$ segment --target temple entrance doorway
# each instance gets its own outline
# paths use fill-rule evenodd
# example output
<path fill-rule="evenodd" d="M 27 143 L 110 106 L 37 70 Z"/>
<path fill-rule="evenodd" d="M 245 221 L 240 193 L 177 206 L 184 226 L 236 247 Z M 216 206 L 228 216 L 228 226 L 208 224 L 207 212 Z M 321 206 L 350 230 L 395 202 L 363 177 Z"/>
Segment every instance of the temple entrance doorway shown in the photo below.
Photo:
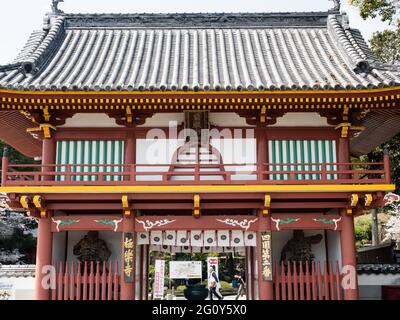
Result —
<path fill-rule="evenodd" d="M 213 295 L 213 299 L 218 300 L 218 293 L 226 300 L 243 300 L 247 300 L 247 291 L 248 287 L 246 281 L 247 270 L 246 265 L 247 261 L 246 254 L 248 250 L 244 247 L 237 247 L 213 248 L 205 246 L 201 247 L 189 246 L 185 247 L 155 246 L 150 245 L 149 248 L 149 255 L 148 290 L 148 299 L 159 300 L 195 300 L 210 299 L 209 286 L 209 281 L 213 281 L 215 274 L 219 283 L 215 285 L 217 292 Z"/>

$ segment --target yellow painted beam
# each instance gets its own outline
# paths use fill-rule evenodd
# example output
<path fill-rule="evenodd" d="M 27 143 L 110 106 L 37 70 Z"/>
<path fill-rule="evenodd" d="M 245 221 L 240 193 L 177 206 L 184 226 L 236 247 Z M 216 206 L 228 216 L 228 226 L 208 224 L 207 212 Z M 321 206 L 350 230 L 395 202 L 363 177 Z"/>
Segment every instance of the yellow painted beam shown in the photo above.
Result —
<path fill-rule="evenodd" d="M 152 186 L 144 186 L 140 185 L 136 186 L 40 186 L 0 187 L 0 192 L 5 193 L 30 194 L 42 194 L 49 193 L 53 194 L 62 193 L 100 193 L 98 194 L 127 193 L 254 193 L 300 192 L 298 193 L 311 192 L 372 192 L 385 191 L 387 192 L 395 190 L 395 184 L 355 185 L 337 185 L 333 184 L 331 185 L 174 185 Z"/>

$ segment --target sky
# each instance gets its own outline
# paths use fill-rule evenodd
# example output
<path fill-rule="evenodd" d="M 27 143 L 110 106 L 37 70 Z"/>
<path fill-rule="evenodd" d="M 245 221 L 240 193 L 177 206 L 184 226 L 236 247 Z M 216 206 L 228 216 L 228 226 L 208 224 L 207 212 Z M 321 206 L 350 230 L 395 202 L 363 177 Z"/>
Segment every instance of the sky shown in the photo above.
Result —
<path fill-rule="evenodd" d="M 58 7 L 66 13 L 136 13 L 149 12 L 153 13 L 180 12 L 278 12 L 325 11 L 333 6 L 333 2 L 328 0 L 210 0 L 135 0 L 65 0 Z M 32 31 L 41 28 L 45 13 L 50 11 L 51 0 L 13 0 L 9 1 L 1 0 L 0 13 L 0 65 L 12 62 L 24 45 Z M 388 28 L 387 24 L 382 22 L 378 19 L 364 21 L 359 15 L 357 9 L 351 7 L 347 4 L 347 0 L 342 0 L 342 9 L 348 13 L 351 27 L 360 29 L 367 41 L 374 31 L 382 30 Z"/>

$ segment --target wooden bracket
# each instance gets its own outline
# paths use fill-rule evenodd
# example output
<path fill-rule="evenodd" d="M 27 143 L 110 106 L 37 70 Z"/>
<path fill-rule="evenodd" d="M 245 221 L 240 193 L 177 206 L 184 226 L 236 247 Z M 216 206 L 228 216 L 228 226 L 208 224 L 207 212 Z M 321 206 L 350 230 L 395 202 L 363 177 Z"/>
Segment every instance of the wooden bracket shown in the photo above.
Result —
<path fill-rule="evenodd" d="M 260 123 L 265 124 L 266 122 L 266 106 L 262 106 L 260 116 Z"/>
<path fill-rule="evenodd" d="M 350 130 L 357 131 L 361 131 L 365 130 L 365 127 L 361 126 L 354 126 L 349 122 L 343 122 L 336 126 L 335 129 L 336 130 L 340 129 L 341 131 L 341 138 L 348 138 L 349 136 L 349 132 Z"/>
<path fill-rule="evenodd" d="M 32 209 L 30 208 L 30 204 L 31 200 L 30 197 L 26 196 L 21 196 L 20 199 L 20 203 L 23 208 L 27 210 L 27 214 L 28 216 L 32 216 Z"/>
<path fill-rule="evenodd" d="M 264 198 L 264 206 L 262 212 L 263 215 L 265 216 L 269 214 L 270 212 L 271 196 L 269 195 L 265 195 Z"/>
<path fill-rule="evenodd" d="M 369 207 L 371 204 L 373 200 L 373 198 L 372 194 L 366 194 L 364 198 L 364 203 L 365 207 Z"/>
<path fill-rule="evenodd" d="M 121 199 L 122 203 L 122 205 L 124 212 L 124 216 L 126 217 L 130 217 L 132 216 L 132 212 L 129 207 L 129 202 L 128 197 L 127 195 L 123 195 Z"/>
<path fill-rule="evenodd" d="M 45 207 L 45 202 L 41 195 L 35 195 L 33 198 L 33 203 L 35 206 L 40 212 L 40 217 L 42 218 L 46 218 L 47 216 L 47 211 Z"/>
<path fill-rule="evenodd" d="M 195 196 L 194 194 L 194 204 L 193 215 L 195 218 L 199 218 L 201 213 L 200 212 L 200 196 L 196 194 Z"/>
<path fill-rule="evenodd" d="M 132 124 L 133 122 L 133 116 L 132 111 L 130 106 L 127 106 L 126 109 L 126 120 L 127 124 Z"/>
<path fill-rule="evenodd" d="M 352 194 L 350 202 L 350 206 L 353 208 L 356 207 L 359 201 L 359 197 L 358 194 Z"/>
<path fill-rule="evenodd" d="M 51 117 L 50 113 L 49 112 L 48 108 L 44 108 L 46 109 L 43 109 L 43 117 L 46 122 L 49 122 Z"/>
<path fill-rule="evenodd" d="M 49 124 L 39 124 L 39 127 L 34 128 L 30 128 L 26 129 L 27 132 L 33 134 L 31 135 L 35 135 L 35 132 L 39 132 L 42 131 L 45 139 L 50 139 L 51 137 L 51 130 L 49 129 L 56 130 L 56 127 L 53 126 Z"/>

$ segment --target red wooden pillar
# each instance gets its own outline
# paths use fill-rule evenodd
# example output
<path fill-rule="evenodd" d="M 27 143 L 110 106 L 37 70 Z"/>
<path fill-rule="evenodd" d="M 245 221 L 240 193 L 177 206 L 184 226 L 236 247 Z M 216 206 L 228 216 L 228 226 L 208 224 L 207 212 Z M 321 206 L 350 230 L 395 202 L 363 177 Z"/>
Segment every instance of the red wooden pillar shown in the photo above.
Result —
<path fill-rule="evenodd" d="M 7 174 L 9 161 L 8 154 L 8 148 L 6 147 L 5 146 L 3 150 L 2 161 L 2 165 L 1 182 L 1 186 L 6 186 L 7 180 Z"/>
<path fill-rule="evenodd" d="M 132 130 L 128 132 L 125 142 L 124 157 L 125 171 L 131 172 L 136 171 L 136 168 L 133 166 L 136 162 L 136 138 L 135 133 L 132 128 Z M 126 176 L 124 180 L 129 180 L 131 179 L 127 177 Z M 132 179 L 136 178 L 133 176 L 134 177 L 131 176 Z"/>
<path fill-rule="evenodd" d="M 349 139 L 340 137 L 339 139 L 338 148 L 338 162 L 341 163 L 349 163 L 350 161 L 350 156 Z M 348 170 L 350 166 L 344 165 L 339 165 L 338 170 Z M 346 174 L 339 174 L 338 178 L 341 179 L 348 179 L 350 175 Z"/>
<path fill-rule="evenodd" d="M 52 253 L 52 241 L 51 224 L 51 220 L 50 217 L 40 218 L 38 224 L 37 244 L 36 259 L 35 282 L 35 300 L 50 300 L 50 287 L 47 286 L 51 283 L 48 281 L 46 281 L 45 277 L 49 280 L 49 269 L 44 268 L 51 265 Z"/>
<path fill-rule="evenodd" d="M 48 211 L 46 217 L 41 217 L 38 223 L 37 246 L 36 259 L 35 282 L 35 298 L 38 300 L 50 300 L 50 288 L 46 287 L 49 285 L 49 281 L 45 281 L 44 277 L 49 277 L 48 271 L 45 267 L 52 265 L 52 244 L 51 221 L 51 215 Z M 56 145 L 54 137 L 49 139 L 43 139 L 42 146 L 42 165 L 44 166 L 48 164 L 55 164 L 56 150 Z M 42 172 L 52 171 L 52 167 L 43 167 Z M 42 180 L 52 180 L 52 176 L 45 176 Z"/>
<path fill-rule="evenodd" d="M 43 138 L 42 147 L 42 172 L 47 172 L 56 171 L 55 167 L 51 166 L 47 167 L 44 165 L 54 165 L 56 161 L 56 141 L 53 136 L 52 138 L 44 139 Z M 44 175 L 43 180 L 48 181 L 53 180 L 54 177 L 50 176 L 45 176 Z"/>
<path fill-rule="evenodd" d="M 342 276 L 343 277 L 342 283 L 344 291 L 344 300 L 358 300 L 358 288 L 356 266 L 357 264 L 356 259 L 355 238 L 354 219 L 353 215 L 346 214 L 345 208 L 342 212 L 342 229 L 340 233 L 341 250 L 343 271 Z M 353 286 L 348 287 L 349 282 Z M 344 280 L 347 278 L 349 281 Z"/>
<path fill-rule="evenodd" d="M 257 128 L 256 131 L 257 154 L 257 161 L 258 165 L 257 170 L 260 171 L 265 171 L 270 169 L 262 164 L 264 164 L 268 162 L 268 154 L 267 141 L 266 130 L 263 128 Z M 265 179 L 266 179 L 266 175 L 258 174 L 258 180 L 261 181 Z"/>
<path fill-rule="evenodd" d="M 136 269 L 135 271 L 136 266 L 135 262 L 136 258 L 135 256 L 136 252 L 136 238 L 134 234 L 133 241 L 134 244 L 132 249 L 133 253 L 133 262 L 132 260 L 133 272 L 132 281 L 126 281 L 124 274 L 124 262 L 125 258 L 124 249 L 124 243 L 125 233 L 134 233 L 134 220 L 133 216 L 129 217 L 123 216 L 123 230 L 121 244 L 122 242 L 121 255 L 121 268 L 120 299 L 123 300 L 134 300 L 135 294 L 135 277 Z"/>
<path fill-rule="evenodd" d="M 257 266 L 258 274 L 258 282 L 259 300 L 274 300 L 273 284 L 273 280 L 269 281 L 263 280 L 262 273 L 262 267 L 261 244 L 261 233 L 267 231 L 271 231 L 271 220 L 270 215 L 266 216 L 267 217 L 263 216 L 261 210 L 258 215 L 259 219 L 258 223 L 257 246 L 257 258 L 258 262 Z M 271 257 L 272 255 L 272 247 L 271 249 Z M 271 269 L 272 267 L 272 260 L 271 262 Z"/>

